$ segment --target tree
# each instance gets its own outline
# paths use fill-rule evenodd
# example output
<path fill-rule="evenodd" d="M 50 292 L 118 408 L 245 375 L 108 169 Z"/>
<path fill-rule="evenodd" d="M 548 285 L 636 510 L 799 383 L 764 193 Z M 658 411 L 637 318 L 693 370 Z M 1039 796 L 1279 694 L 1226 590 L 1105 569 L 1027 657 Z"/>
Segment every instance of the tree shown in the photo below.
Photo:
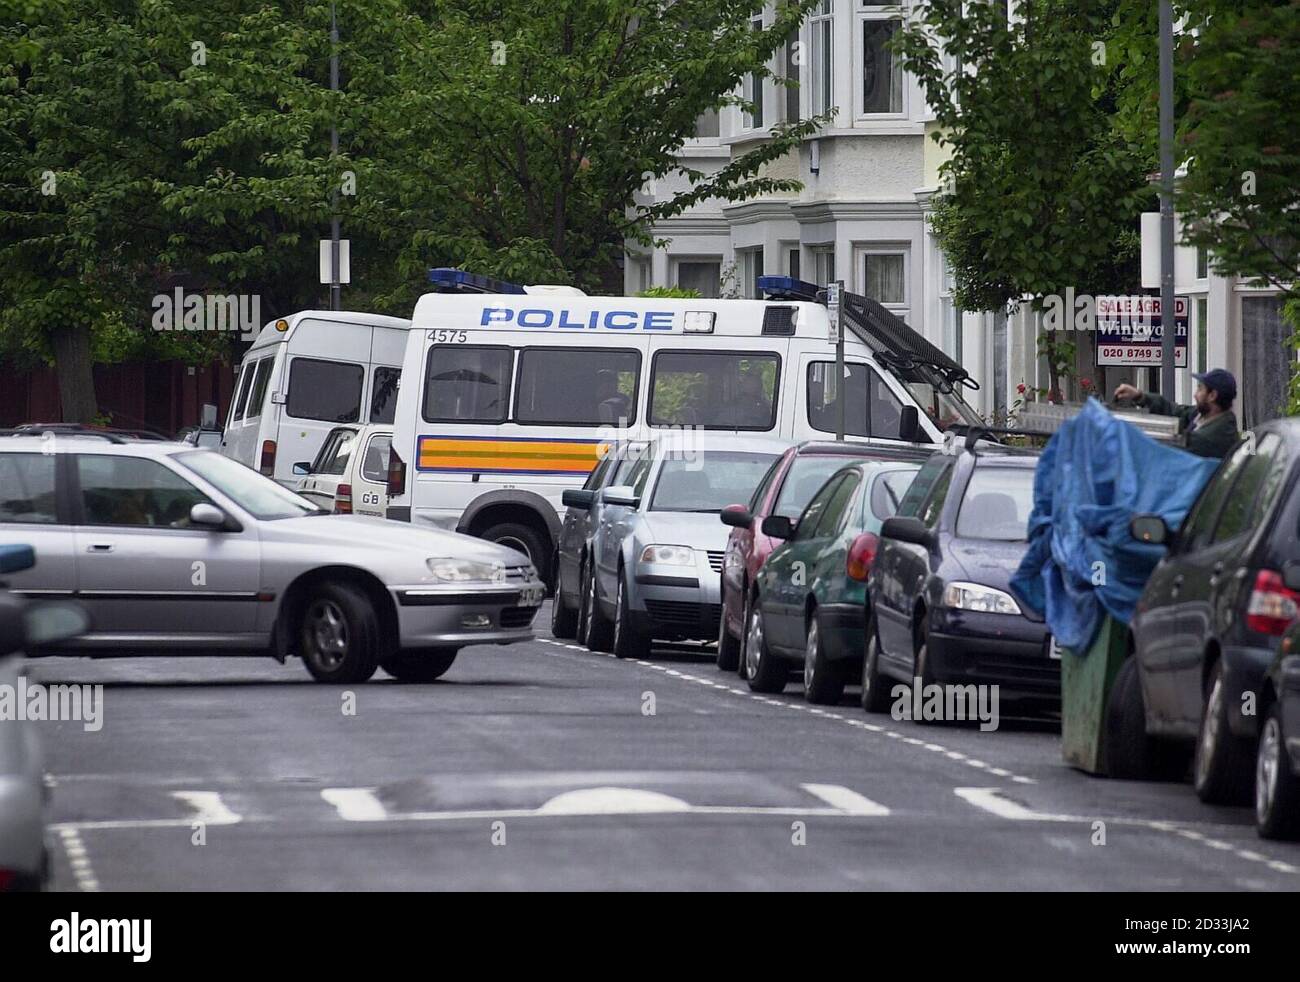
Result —
<path fill-rule="evenodd" d="M 997 311 L 1028 296 L 1035 305 L 1072 287 L 1079 295 L 1126 289 L 1136 278 L 1138 216 L 1152 196 L 1145 182 L 1154 148 L 1127 137 L 1114 125 L 1119 69 L 1105 54 L 1115 3 L 1101 0 L 1025 0 L 1015 5 L 1016 21 L 1008 23 L 1003 5 L 949 0 L 926 0 L 895 42 L 906 69 L 920 80 L 939 126 L 934 137 L 952 153 L 940 169 L 944 187 L 936 199 L 932 226 L 954 272 L 956 302 L 964 309 Z M 1048 363 L 1051 394 L 1057 396 L 1061 371 L 1074 358 L 1070 336 L 1045 331 L 1038 341 Z"/>

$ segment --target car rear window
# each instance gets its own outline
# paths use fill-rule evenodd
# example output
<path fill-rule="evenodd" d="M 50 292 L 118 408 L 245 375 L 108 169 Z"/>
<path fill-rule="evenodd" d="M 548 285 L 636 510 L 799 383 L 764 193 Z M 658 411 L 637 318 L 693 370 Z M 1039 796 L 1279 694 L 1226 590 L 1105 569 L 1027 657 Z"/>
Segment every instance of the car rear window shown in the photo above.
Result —
<path fill-rule="evenodd" d="M 872 515 L 882 521 L 897 514 L 899 507 L 919 468 L 889 471 L 879 475 L 873 483 L 869 500 L 869 505 Z"/>
<path fill-rule="evenodd" d="M 362 365 L 298 357 L 291 361 L 286 411 L 288 415 L 295 418 L 336 422 L 358 422 L 360 415 L 364 370 Z"/>
<path fill-rule="evenodd" d="M 1034 470 L 1029 468 L 1015 468 L 984 465 L 976 467 L 967 485 L 959 510 L 955 533 L 961 537 L 1007 541 L 1022 541 L 1026 539 L 1028 520 L 1033 507 L 1033 492 Z"/>
<path fill-rule="evenodd" d="M 391 435 L 385 434 L 376 434 L 370 440 L 361 464 L 361 475 L 368 482 L 382 484 L 386 483 L 390 447 L 392 439 Z"/>
<path fill-rule="evenodd" d="M 845 466 L 854 462 L 854 458 L 846 455 L 815 456 L 810 454 L 797 457 L 787 472 L 777 497 L 772 514 L 784 516 L 794 520 L 799 518 L 814 496 L 832 475 Z"/>
<path fill-rule="evenodd" d="M 56 456 L 52 454 L 28 453 L 0 453 L 0 523 L 31 523 L 48 524 L 57 522 L 55 479 Z"/>

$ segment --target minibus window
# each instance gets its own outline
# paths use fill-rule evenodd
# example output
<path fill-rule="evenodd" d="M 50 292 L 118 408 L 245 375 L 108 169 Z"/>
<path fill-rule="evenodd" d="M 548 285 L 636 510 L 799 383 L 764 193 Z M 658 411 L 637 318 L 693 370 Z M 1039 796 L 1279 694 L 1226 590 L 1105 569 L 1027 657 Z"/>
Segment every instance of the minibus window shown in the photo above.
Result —
<path fill-rule="evenodd" d="M 845 434 L 853 436 L 899 439 L 902 403 L 874 371 L 864 364 L 847 364 L 846 393 Z M 838 394 L 836 390 L 835 364 L 832 360 L 809 363 L 807 382 L 807 409 L 809 426 L 822 432 L 836 433 L 838 421 Z"/>
<path fill-rule="evenodd" d="M 505 420 L 508 405 L 511 364 L 511 350 L 505 347 L 493 346 L 435 345 L 429 349 L 426 365 L 423 417 L 427 422 L 477 422 L 498 423 Z"/>
<path fill-rule="evenodd" d="M 291 362 L 287 401 L 287 412 L 290 417 L 335 422 L 355 422 L 359 421 L 364 370 L 361 365 L 298 357 Z"/>
<path fill-rule="evenodd" d="M 274 356 L 258 361 L 249 401 L 245 411 L 246 418 L 251 419 L 260 416 L 264 403 L 271 370 L 274 364 Z"/>
<path fill-rule="evenodd" d="M 655 357 L 652 373 L 650 424 L 661 426 L 688 425 L 707 429 L 772 430 L 775 425 L 780 359 L 776 354 L 741 352 L 661 351 Z"/>
<path fill-rule="evenodd" d="M 256 368 L 256 363 L 249 362 L 245 364 L 243 372 L 240 378 L 239 387 L 233 404 L 234 410 L 233 419 L 239 420 L 244 418 L 245 406 L 248 394 Z"/>
<path fill-rule="evenodd" d="M 522 424 L 584 425 L 627 425 L 635 420 L 640 371 L 639 351 L 580 348 L 528 348 L 520 352 L 514 420 Z M 556 384 L 557 379 L 564 379 L 566 384 Z"/>
<path fill-rule="evenodd" d="M 390 424 L 394 423 L 399 381 L 401 373 L 400 369 L 389 367 L 376 367 L 373 373 L 372 382 L 372 396 L 369 421 L 373 423 Z"/>

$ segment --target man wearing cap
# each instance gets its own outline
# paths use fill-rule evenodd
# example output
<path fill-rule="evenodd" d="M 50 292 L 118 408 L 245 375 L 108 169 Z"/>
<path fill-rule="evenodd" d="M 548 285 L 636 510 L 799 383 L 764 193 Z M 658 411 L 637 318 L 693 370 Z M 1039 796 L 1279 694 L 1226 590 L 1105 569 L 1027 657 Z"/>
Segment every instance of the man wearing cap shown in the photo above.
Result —
<path fill-rule="evenodd" d="M 1230 409 L 1238 391 L 1235 377 L 1228 371 L 1217 368 L 1205 373 L 1193 373 L 1198 384 L 1194 394 L 1195 405 L 1180 406 L 1172 403 L 1162 395 L 1142 392 L 1128 383 L 1119 384 L 1114 393 L 1114 399 L 1132 399 L 1136 405 L 1145 407 L 1155 414 L 1178 417 L 1187 450 L 1203 457 L 1221 458 L 1237 444 L 1240 437 L 1235 415 Z"/>

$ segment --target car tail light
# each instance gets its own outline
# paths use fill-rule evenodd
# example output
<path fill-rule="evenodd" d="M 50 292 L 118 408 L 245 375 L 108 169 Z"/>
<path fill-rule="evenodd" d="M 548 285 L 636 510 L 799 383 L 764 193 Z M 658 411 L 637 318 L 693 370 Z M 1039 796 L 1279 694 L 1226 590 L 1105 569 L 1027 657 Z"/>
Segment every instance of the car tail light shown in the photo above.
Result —
<path fill-rule="evenodd" d="M 335 495 L 334 512 L 338 514 L 353 514 L 352 501 L 352 489 L 350 484 L 340 484 L 337 488 Z"/>
<path fill-rule="evenodd" d="M 17 877 L 16 871 L 0 868 L 0 892 L 7 892 L 12 886 Z"/>
<path fill-rule="evenodd" d="M 390 445 L 387 472 L 387 494 L 391 496 L 401 495 L 405 493 L 406 465 L 395 449 Z"/>
<path fill-rule="evenodd" d="M 1249 600 L 1246 615 L 1246 625 L 1249 630 L 1268 635 L 1281 635 L 1300 612 L 1300 594 L 1286 587 L 1279 573 L 1265 569 L 1258 572 Z"/>
<path fill-rule="evenodd" d="M 853 542 L 849 550 L 846 562 L 846 571 L 849 578 L 866 582 L 879 545 L 879 537 L 873 533 L 867 532 L 859 535 Z"/>
<path fill-rule="evenodd" d="M 259 470 L 262 475 L 272 478 L 274 474 L 277 446 L 275 440 L 266 440 L 262 442 L 261 456 Z"/>

